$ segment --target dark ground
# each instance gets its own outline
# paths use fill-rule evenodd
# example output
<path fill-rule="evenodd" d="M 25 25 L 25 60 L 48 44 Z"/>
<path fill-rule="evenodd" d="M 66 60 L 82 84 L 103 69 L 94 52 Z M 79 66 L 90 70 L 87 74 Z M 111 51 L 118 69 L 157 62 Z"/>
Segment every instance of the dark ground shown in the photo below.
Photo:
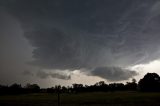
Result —
<path fill-rule="evenodd" d="M 94 92 L 90 93 L 86 93 L 68 94 L 61 94 L 60 97 L 60 106 L 160 106 L 160 93 L 151 93 L 133 92 Z M 57 95 L 58 94 L 50 94 L 42 93 L 38 93 L 36 94 L 32 94 L 14 95 L 6 95 L 0 96 L 0 106 L 57 106 L 57 100 L 58 102 Z"/>

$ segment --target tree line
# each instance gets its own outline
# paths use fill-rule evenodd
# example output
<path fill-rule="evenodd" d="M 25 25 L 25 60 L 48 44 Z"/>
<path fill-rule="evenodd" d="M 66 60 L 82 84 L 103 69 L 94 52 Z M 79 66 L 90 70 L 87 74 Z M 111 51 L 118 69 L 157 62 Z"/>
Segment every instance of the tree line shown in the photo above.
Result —
<path fill-rule="evenodd" d="M 72 93 L 89 92 L 106 92 L 123 91 L 134 91 L 151 92 L 160 92 L 160 76 L 156 73 L 148 73 L 141 79 L 140 79 L 138 83 L 137 83 L 135 79 L 132 79 L 132 81 L 125 84 L 121 83 L 113 83 L 107 84 L 103 81 L 98 82 L 93 85 L 89 85 L 77 84 L 76 83 L 71 86 L 65 87 L 66 86 L 57 85 L 53 87 L 49 88 L 42 89 L 38 84 L 27 84 L 23 87 L 22 88 L 21 84 L 16 84 L 16 83 L 9 86 L 1 85 L 0 86 L 0 95 L 11 94 L 19 94 L 36 93 Z"/>

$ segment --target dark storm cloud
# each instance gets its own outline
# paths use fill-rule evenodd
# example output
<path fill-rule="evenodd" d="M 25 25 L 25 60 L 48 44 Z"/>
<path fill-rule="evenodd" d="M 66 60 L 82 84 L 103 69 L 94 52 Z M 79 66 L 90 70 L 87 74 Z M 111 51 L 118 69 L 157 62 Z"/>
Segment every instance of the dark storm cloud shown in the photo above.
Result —
<path fill-rule="evenodd" d="M 49 77 L 56 78 L 60 79 L 67 80 L 71 79 L 71 76 L 70 75 L 66 75 L 58 73 L 53 73 L 49 72 L 49 73 L 42 71 L 38 71 L 37 74 L 38 77 L 44 79 L 48 78 Z"/>
<path fill-rule="evenodd" d="M 159 58 L 160 54 L 159 50 L 160 50 L 159 44 L 160 40 L 159 32 L 160 32 L 160 15 L 159 8 L 160 4 L 158 0 L 92 0 L 38 0 L 40 1 L 32 0 L 17 0 L 13 1 L 3 2 L 0 4 L 4 7 L 21 22 L 22 27 L 24 31 L 24 35 L 30 43 L 34 48 L 33 52 L 33 56 L 34 60 L 29 63 L 46 69 L 58 69 L 63 70 L 67 69 L 72 70 L 84 68 L 89 70 L 96 69 L 99 67 L 109 67 L 107 66 L 125 67 L 136 64 L 147 62 Z M 124 75 L 121 79 L 126 79 L 134 74 L 127 71 L 121 71 L 120 72 Z M 108 73 L 111 71 L 106 71 L 104 72 Z M 115 74 L 119 72 L 115 70 Z"/>
<path fill-rule="evenodd" d="M 34 76 L 34 75 L 31 71 L 27 70 L 25 70 L 25 72 L 24 70 L 22 74 L 26 76 Z"/>
<path fill-rule="evenodd" d="M 99 67 L 95 69 L 91 72 L 91 75 L 93 75 L 101 77 L 108 80 L 109 81 L 117 81 L 128 80 L 128 79 L 133 77 L 137 75 L 138 75 L 138 73 L 134 71 L 129 70 L 118 67 Z"/>

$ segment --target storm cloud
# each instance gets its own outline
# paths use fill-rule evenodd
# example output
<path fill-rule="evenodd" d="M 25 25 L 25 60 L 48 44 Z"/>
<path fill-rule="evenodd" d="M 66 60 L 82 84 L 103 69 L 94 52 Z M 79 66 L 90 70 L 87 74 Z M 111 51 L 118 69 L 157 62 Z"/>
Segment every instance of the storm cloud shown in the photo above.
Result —
<path fill-rule="evenodd" d="M 158 44 L 160 36 L 158 35 L 159 31 L 156 29 L 150 29 L 150 24 L 156 20 L 152 19 L 159 16 L 149 17 L 153 14 L 149 11 L 154 5 L 154 1 L 151 6 L 150 2 L 134 2 L 114 1 L 109 0 L 109 1 L 98 2 L 97 6 L 95 1 L 87 5 L 87 1 L 78 3 L 73 2 L 67 2 L 67 4 L 60 3 L 56 9 L 59 10 L 54 13 L 64 15 L 63 17 L 59 16 L 60 19 L 58 21 L 55 19 L 54 21 L 54 15 L 51 21 L 53 25 L 49 25 L 43 22 L 48 20 L 44 18 L 38 21 L 42 21 L 42 25 L 38 26 L 34 23 L 34 28 L 26 31 L 25 36 L 31 43 L 35 48 L 33 52 L 33 57 L 36 61 L 32 61 L 32 64 L 40 66 L 47 68 L 62 69 L 70 69 L 93 68 L 101 66 L 113 66 L 111 65 L 120 66 L 125 66 L 142 62 L 146 62 L 158 57 L 157 52 L 159 48 Z M 59 22 L 58 27 L 54 24 L 55 20 Z M 90 10 L 89 7 L 96 8 L 96 10 Z M 158 26 L 152 25 L 153 28 Z M 49 14 L 47 15 L 51 16 L 54 14 Z M 62 19 L 65 22 L 61 23 Z M 84 8 L 80 7 L 83 6 Z"/>
<path fill-rule="evenodd" d="M 25 72 L 24 70 L 22 74 L 26 76 L 34 76 L 34 75 L 31 71 L 27 70 L 25 70 Z"/>
<path fill-rule="evenodd" d="M 91 75 L 93 75 L 101 77 L 108 80 L 109 81 L 117 81 L 128 80 L 128 79 L 133 77 L 139 74 L 135 71 L 133 71 L 126 69 L 125 69 L 118 67 L 99 67 L 95 69 L 91 72 Z"/>
<path fill-rule="evenodd" d="M 134 65 L 151 61 L 160 57 L 160 48 L 159 44 L 160 40 L 160 7 L 159 9 L 160 3 L 158 0 L 102 0 L 99 1 L 97 0 L 41 0 L 37 1 L 31 0 L 16 0 L 14 1 L 2 2 L 1 5 L 10 13 L 19 20 L 23 29 L 24 33 L 24 37 L 29 41 L 33 48 L 33 60 L 29 61 L 28 63 L 34 66 L 42 67 L 40 68 L 44 69 L 75 70 L 80 69 L 78 70 L 85 69 L 91 71 L 92 75 L 97 75 L 103 78 L 114 81 L 121 80 L 125 80 L 136 75 L 136 72 L 127 70 L 123 70 L 123 68 Z M 56 74 L 49 74 L 44 72 L 38 74 L 39 77 L 44 78 L 50 76 L 59 78 L 63 79 L 63 76 Z"/>
<path fill-rule="evenodd" d="M 72 76 L 58 73 L 47 72 L 43 71 L 38 71 L 37 73 L 37 77 L 44 79 L 48 78 L 49 77 L 56 78 L 60 79 L 67 80 L 71 79 L 71 77 Z"/>

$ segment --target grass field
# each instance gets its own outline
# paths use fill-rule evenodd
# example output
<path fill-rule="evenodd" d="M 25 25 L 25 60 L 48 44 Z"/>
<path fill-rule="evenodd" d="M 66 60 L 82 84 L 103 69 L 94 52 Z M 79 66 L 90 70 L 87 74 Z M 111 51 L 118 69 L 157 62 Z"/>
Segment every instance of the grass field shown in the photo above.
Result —
<path fill-rule="evenodd" d="M 94 92 L 92 93 L 87 93 L 69 94 L 61 94 L 60 97 L 60 106 L 160 106 L 160 93 L 150 93 L 132 92 L 106 92 L 108 93 L 100 92 Z M 17 95 L 10 95 L 0 96 L 0 106 L 57 106 L 57 94 L 47 94 L 43 93 L 41 94 L 35 94 Z"/>

